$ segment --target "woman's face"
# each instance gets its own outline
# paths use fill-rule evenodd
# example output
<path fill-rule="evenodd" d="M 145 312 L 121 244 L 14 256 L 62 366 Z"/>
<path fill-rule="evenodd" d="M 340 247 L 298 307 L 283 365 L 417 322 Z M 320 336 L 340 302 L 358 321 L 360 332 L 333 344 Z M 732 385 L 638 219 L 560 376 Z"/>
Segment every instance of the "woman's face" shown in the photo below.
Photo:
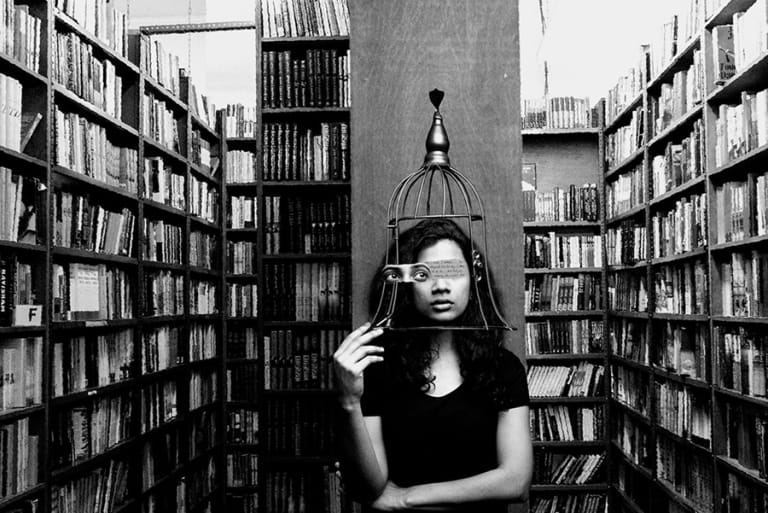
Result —
<path fill-rule="evenodd" d="M 432 273 L 426 272 L 421 278 L 414 281 L 413 286 L 414 303 L 417 311 L 430 320 L 437 322 L 450 322 L 459 317 L 466 309 L 469 299 L 470 275 L 467 263 L 459 246 L 454 240 L 444 239 L 424 249 L 419 254 L 417 260 L 434 270 Z"/>

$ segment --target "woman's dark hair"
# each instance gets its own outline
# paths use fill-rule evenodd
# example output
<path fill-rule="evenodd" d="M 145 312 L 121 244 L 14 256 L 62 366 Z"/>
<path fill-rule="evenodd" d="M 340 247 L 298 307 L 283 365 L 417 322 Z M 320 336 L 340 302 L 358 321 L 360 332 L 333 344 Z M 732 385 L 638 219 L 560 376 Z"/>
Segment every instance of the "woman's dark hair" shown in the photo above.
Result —
<path fill-rule="evenodd" d="M 480 329 L 474 330 L 454 330 L 454 342 L 459 358 L 462 377 L 471 388 L 485 394 L 495 402 L 500 402 L 507 392 L 497 378 L 502 375 L 500 367 L 504 359 L 500 357 L 500 351 L 507 351 L 502 347 L 503 331 L 498 329 Z M 426 375 L 431 362 L 436 355 L 430 344 L 431 331 L 391 331 L 387 330 L 382 336 L 382 342 L 386 347 L 386 358 L 394 379 L 402 384 L 426 391 L 432 386 L 435 377 Z M 473 250 L 479 251 L 461 228 L 452 220 L 444 218 L 430 218 L 422 221 L 399 234 L 399 248 L 396 252 L 394 243 L 388 248 L 389 262 L 408 263 L 416 262 L 421 252 L 442 240 L 453 240 L 460 248 L 468 265 L 472 266 Z M 500 297 L 495 288 L 492 273 L 488 268 L 489 283 L 485 284 L 485 272 L 477 289 L 470 283 L 470 298 L 465 312 L 454 322 L 458 325 L 471 326 L 483 326 L 481 303 L 485 306 L 486 317 L 492 304 L 491 293 L 499 305 Z M 392 325 L 399 328 L 411 326 L 424 326 L 428 321 L 419 314 L 413 303 L 412 287 L 399 287 L 395 311 L 392 318 Z M 373 316 L 382 296 L 383 283 L 378 271 L 371 282 L 369 303 Z"/>

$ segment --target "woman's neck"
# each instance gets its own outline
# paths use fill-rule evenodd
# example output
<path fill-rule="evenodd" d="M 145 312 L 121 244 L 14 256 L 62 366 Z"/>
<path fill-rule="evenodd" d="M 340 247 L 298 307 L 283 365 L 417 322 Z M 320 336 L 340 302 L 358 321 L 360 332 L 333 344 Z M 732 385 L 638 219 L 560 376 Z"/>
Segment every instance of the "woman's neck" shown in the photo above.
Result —
<path fill-rule="evenodd" d="M 454 344 L 454 339 L 452 331 L 447 330 L 438 332 L 432 336 L 432 346 L 435 353 L 434 359 L 430 362 L 429 374 L 434 380 L 429 394 L 440 396 L 453 390 L 460 385 L 463 380 L 461 376 L 459 357 Z"/>

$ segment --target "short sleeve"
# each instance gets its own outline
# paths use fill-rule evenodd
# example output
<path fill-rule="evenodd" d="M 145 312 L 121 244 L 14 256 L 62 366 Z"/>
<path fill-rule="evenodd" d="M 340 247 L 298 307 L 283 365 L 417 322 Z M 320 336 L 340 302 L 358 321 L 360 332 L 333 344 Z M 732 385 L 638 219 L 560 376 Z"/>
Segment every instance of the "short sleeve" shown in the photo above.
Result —
<path fill-rule="evenodd" d="M 361 407 L 363 416 L 381 416 L 384 410 L 384 404 L 386 399 L 385 366 L 381 363 L 376 363 L 368 367 L 364 372 L 364 392 L 361 401 Z"/>
<path fill-rule="evenodd" d="M 501 361 L 503 362 L 501 369 L 501 391 L 496 402 L 499 410 L 504 410 L 524 406 L 528 406 L 530 402 L 527 379 L 527 374 L 523 365 L 519 358 L 513 353 L 503 348 Z"/>

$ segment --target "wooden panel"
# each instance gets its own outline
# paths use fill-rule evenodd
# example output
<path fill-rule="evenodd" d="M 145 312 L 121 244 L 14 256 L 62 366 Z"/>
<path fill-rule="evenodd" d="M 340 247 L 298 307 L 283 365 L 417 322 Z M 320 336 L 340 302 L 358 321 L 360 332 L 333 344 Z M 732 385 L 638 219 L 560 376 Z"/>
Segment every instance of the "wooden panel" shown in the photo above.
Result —
<path fill-rule="evenodd" d="M 566 187 L 571 184 L 578 186 L 588 183 L 599 183 L 597 172 L 599 168 L 597 135 L 580 137 L 528 137 L 524 140 L 522 163 L 535 163 L 537 172 L 537 191 L 542 192 L 551 192 L 554 186 Z"/>
<path fill-rule="evenodd" d="M 502 292 L 506 319 L 521 329 L 510 336 L 510 345 L 517 354 L 522 355 L 523 299 L 522 218 L 520 183 L 521 139 L 519 128 L 519 53 L 517 0 L 486 0 L 481 3 L 467 0 L 412 0 L 393 2 L 358 0 L 350 3 L 352 64 L 352 101 L 351 130 L 353 226 L 353 283 L 354 319 L 356 326 L 367 319 L 367 292 L 370 277 L 384 254 L 385 215 L 391 192 L 398 181 L 421 166 L 425 153 L 425 141 L 433 113 L 427 92 L 436 87 L 446 92 L 441 109 L 451 145 L 449 156 L 454 167 L 466 174 L 478 189 L 485 205 L 489 240 L 489 259 Z"/>

